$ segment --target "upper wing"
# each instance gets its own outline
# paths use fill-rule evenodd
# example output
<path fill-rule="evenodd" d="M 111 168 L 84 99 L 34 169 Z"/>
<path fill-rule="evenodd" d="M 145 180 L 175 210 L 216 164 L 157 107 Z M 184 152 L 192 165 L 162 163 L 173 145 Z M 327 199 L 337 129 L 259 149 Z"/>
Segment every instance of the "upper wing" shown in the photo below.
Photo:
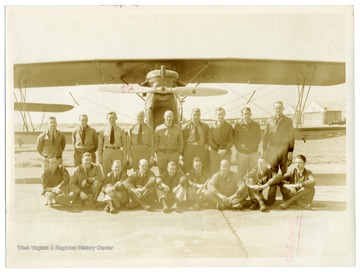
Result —
<path fill-rule="evenodd" d="M 35 103 L 24 103 L 20 102 L 18 103 L 14 103 L 14 110 L 17 111 L 22 111 L 41 112 L 63 112 L 68 111 L 74 108 L 72 105 L 60 104 L 55 104 Z"/>
<path fill-rule="evenodd" d="M 240 83 L 286 85 L 304 85 L 323 86 L 340 84 L 345 82 L 345 63 L 337 62 L 302 61 L 280 60 L 250 59 L 152 59 L 148 60 L 96 60 L 38 63 L 14 64 L 14 88 L 20 88 L 87 85 L 110 84 L 141 84 L 145 79 L 148 72 L 159 68 L 163 65 L 168 69 L 176 71 L 179 75 L 179 80 L 185 83 Z"/>

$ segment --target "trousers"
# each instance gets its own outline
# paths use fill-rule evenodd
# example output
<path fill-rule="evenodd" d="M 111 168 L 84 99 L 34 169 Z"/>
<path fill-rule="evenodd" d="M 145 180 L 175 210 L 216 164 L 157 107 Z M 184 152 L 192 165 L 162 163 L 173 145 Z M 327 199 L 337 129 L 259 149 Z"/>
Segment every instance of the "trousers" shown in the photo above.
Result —
<path fill-rule="evenodd" d="M 259 153 L 257 152 L 252 153 L 248 154 L 237 152 L 236 156 L 238 167 L 238 173 L 240 178 L 242 178 L 255 167 L 256 167 L 258 158 L 259 158 Z"/>

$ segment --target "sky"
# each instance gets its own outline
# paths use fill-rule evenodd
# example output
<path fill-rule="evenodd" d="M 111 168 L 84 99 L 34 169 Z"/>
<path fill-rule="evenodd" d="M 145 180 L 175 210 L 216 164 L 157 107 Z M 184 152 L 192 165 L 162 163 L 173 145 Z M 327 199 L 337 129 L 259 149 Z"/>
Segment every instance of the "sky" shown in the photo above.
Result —
<path fill-rule="evenodd" d="M 243 58 L 335 61 L 348 62 L 352 55 L 351 9 L 345 6 L 339 7 L 322 6 L 308 7 L 278 7 L 222 6 L 194 7 L 182 6 L 178 7 L 110 6 L 93 6 L 53 7 L 35 6 L 19 7 L 11 6 L 6 9 L 6 36 L 8 80 L 12 78 L 12 64 L 18 63 L 99 59 L 191 58 Z M 113 110 L 118 113 L 120 122 L 133 122 L 137 111 L 143 109 L 144 103 L 137 95 L 105 93 L 99 92 L 96 86 L 78 86 L 74 87 L 26 89 L 27 102 L 71 104 L 76 107 L 71 111 L 57 114 L 46 113 L 57 117 L 59 123 L 75 123 L 82 112 L 88 114 L 90 123 L 106 122 L 106 113 Z M 246 84 L 225 84 L 212 85 L 229 90 L 227 95 L 207 98 L 188 97 L 184 104 L 184 116 L 188 118 L 193 107 L 201 107 L 203 118 L 214 118 L 214 109 L 218 106 L 224 106 L 228 117 L 239 117 L 241 109 L 256 89 L 249 105 L 252 109 L 254 117 L 266 117 L 272 115 L 272 101 L 283 100 L 286 106 L 297 102 L 297 86 L 256 85 Z M 329 87 L 312 87 L 308 102 L 315 100 L 325 101 L 340 100 L 352 100 L 351 87 L 348 83 Z M 13 100 L 11 79 L 7 83 L 9 106 Z M 43 113 L 31 113 L 33 122 L 40 123 Z M 21 123 L 20 113 L 12 112 L 15 123 Z M 76 99 L 77 105 L 70 95 Z"/>

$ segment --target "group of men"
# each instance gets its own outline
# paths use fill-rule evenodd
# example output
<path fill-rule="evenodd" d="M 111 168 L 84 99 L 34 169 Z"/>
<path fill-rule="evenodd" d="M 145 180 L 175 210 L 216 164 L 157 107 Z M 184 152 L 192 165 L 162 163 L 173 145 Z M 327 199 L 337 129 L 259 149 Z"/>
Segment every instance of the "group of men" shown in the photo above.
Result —
<path fill-rule="evenodd" d="M 68 172 L 62 165 L 62 155 L 66 143 L 64 135 L 56 129 L 56 118 L 49 117 L 49 129 L 38 136 L 37 148 L 42 158 L 44 173 L 42 177 L 43 190 L 49 206 L 55 202 L 64 205 L 74 204 L 87 205 L 92 204 L 96 206 L 99 195 L 103 193 L 106 212 L 115 213 L 122 207 L 133 208 L 140 206 L 146 210 L 152 210 L 156 201 L 161 204 L 164 212 L 181 211 L 181 204 L 186 203 L 196 209 L 213 202 L 218 209 L 243 209 L 242 202 L 250 196 L 251 204 L 250 208 L 264 211 L 275 202 L 277 186 L 280 188 L 284 201 L 279 207 L 285 210 L 294 202 L 304 208 L 309 208 L 315 193 L 314 185 L 315 181 L 313 174 L 305 168 L 306 159 L 303 155 L 295 156 L 295 169 L 287 173 L 287 167 L 292 162 L 294 146 L 294 133 L 291 119 L 283 115 L 284 106 L 280 100 L 274 103 L 275 115 L 267 121 L 263 139 L 263 152 L 260 158 L 259 147 L 262 136 L 260 125 L 251 118 L 251 109 L 247 107 L 241 110 L 242 120 L 233 127 L 225 119 L 225 111 L 222 107 L 215 110 L 217 121 L 210 125 L 201 121 L 201 112 L 199 108 L 194 108 L 189 122 L 183 128 L 174 123 L 174 114 L 171 110 L 164 112 L 164 123 L 154 129 L 144 122 L 144 112 L 139 112 L 136 117 L 138 121 L 129 128 L 128 132 L 116 124 L 117 118 L 115 111 L 108 113 L 107 118 L 109 124 L 98 133 L 88 125 L 88 116 L 80 115 L 80 125 L 72 134 L 74 149 L 74 173 L 70 176 Z M 230 170 L 232 150 L 233 145 L 236 149 L 237 173 Z M 159 176 L 150 170 L 156 160 L 159 171 Z M 126 171 L 133 168 L 133 172 L 129 177 Z M 96 150 L 98 157 L 99 164 L 96 164 Z"/>

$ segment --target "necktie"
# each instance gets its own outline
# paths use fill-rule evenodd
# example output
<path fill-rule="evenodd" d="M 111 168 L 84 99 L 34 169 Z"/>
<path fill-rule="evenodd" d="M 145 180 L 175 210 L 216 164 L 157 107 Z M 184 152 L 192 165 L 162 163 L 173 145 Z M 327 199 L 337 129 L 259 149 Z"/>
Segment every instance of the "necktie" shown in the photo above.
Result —
<path fill-rule="evenodd" d="M 198 171 L 196 174 L 196 180 L 199 181 L 200 177 L 200 173 Z"/>
<path fill-rule="evenodd" d="M 142 145 L 142 126 L 140 125 L 139 127 L 137 140 L 138 144 L 138 145 Z"/>
<path fill-rule="evenodd" d="M 198 125 L 195 125 L 195 140 L 197 143 L 200 139 L 200 136 L 198 128 Z"/>
<path fill-rule="evenodd" d="M 85 128 L 82 128 L 81 137 L 82 142 L 84 145 L 85 139 Z"/>
<path fill-rule="evenodd" d="M 54 145 L 55 143 L 55 133 L 53 132 L 51 132 L 51 140 Z"/>
<path fill-rule="evenodd" d="M 115 141 L 114 136 L 114 128 L 112 125 L 111 129 L 110 138 L 110 144 L 113 145 Z"/>

